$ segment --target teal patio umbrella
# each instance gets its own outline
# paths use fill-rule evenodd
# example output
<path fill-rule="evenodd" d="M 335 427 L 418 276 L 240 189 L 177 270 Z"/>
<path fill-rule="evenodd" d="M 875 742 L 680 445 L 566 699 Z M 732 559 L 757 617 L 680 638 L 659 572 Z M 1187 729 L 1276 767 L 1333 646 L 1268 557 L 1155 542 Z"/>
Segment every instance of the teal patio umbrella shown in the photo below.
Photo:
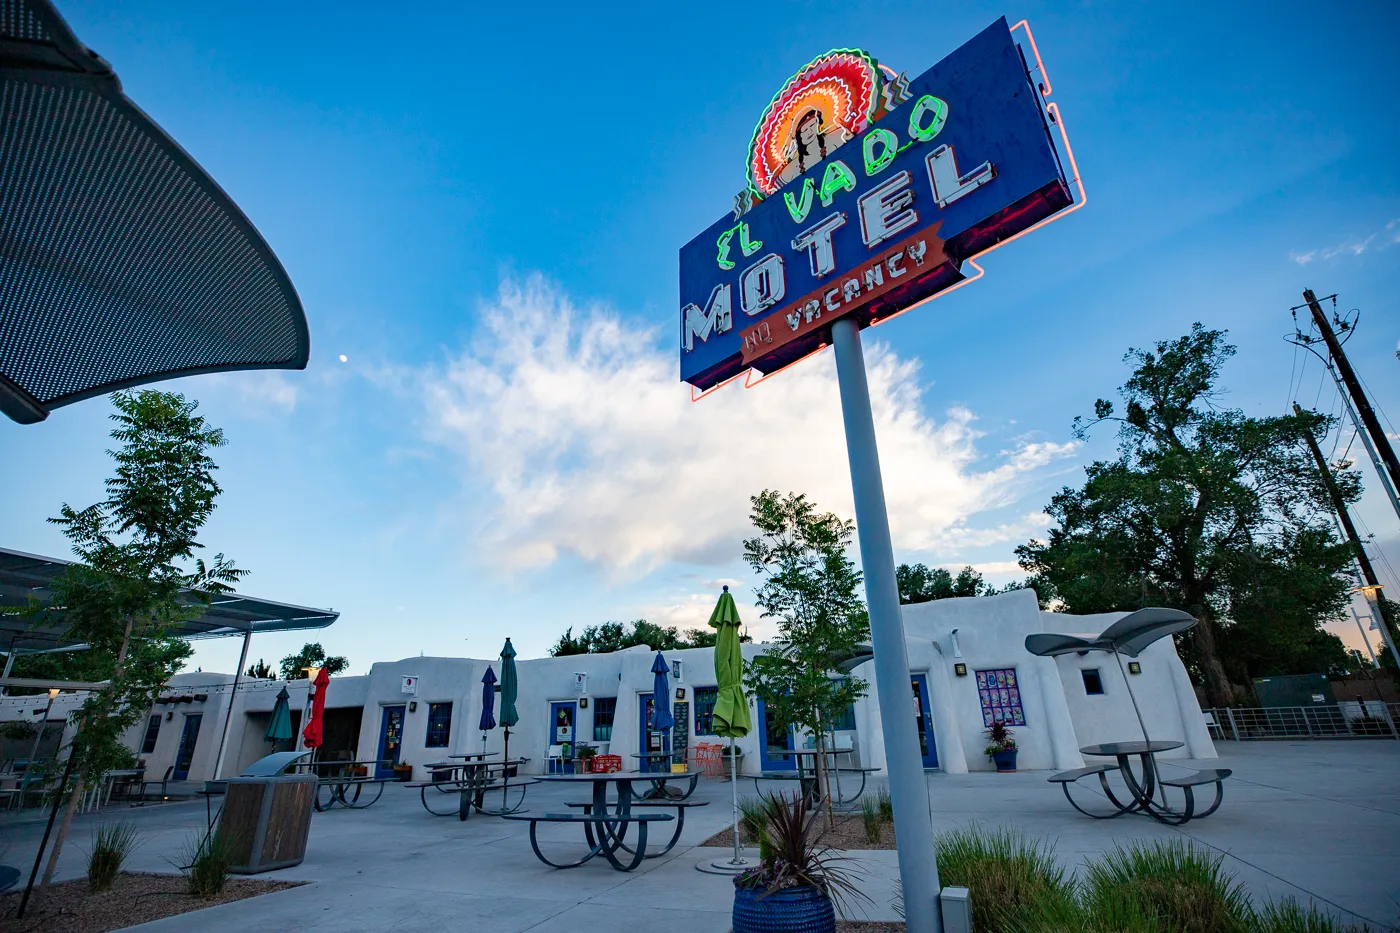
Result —
<path fill-rule="evenodd" d="M 279 742 L 287 741 L 294 737 L 294 732 L 291 722 L 289 702 L 289 695 L 284 685 L 277 696 L 268 727 L 265 733 L 265 740 L 274 745 Z"/>
<path fill-rule="evenodd" d="M 509 791 L 509 747 L 510 727 L 518 723 L 519 718 L 516 706 L 518 694 L 518 676 L 515 662 L 516 652 L 508 637 L 500 654 L 502 668 L 500 678 L 501 707 L 498 722 L 504 729 L 503 802 Z"/>
<path fill-rule="evenodd" d="M 713 713 L 713 733 L 730 739 L 731 785 L 733 809 L 733 858 L 730 862 L 717 861 L 710 864 L 710 870 L 738 873 L 751 867 L 741 854 L 739 843 L 739 809 L 737 799 L 737 758 L 734 739 L 745 737 L 752 728 L 751 713 L 742 687 L 743 667 L 739 629 L 741 623 L 734 600 L 726 584 L 709 621 L 711 626 L 719 630 L 714 655 L 717 695 Z"/>

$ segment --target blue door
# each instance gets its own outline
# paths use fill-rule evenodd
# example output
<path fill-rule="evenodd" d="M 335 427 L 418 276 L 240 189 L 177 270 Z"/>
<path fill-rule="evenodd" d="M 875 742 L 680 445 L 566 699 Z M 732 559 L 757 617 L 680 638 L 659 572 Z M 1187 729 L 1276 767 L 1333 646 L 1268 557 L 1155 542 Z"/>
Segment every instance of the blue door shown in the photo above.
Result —
<path fill-rule="evenodd" d="M 393 778 L 393 765 L 400 762 L 401 747 L 405 713 L 405 705 L 385 706 L 382 715 L 381 736 L 377 755 L 376 778 Z"/>
<path fill-rule="evenodd" d="M 187 780 L 202 720 L 202 714 L 186 714 L 180 742 L 178 747 L 172 776 L 174 780 L 182 781 Z"/>
<path fill-rule="evenodd" d="M 577 740 L 575 725 L 577 717 L 577 704 L 573 702 L 552 702 L 551 710 L 550 745 L 569 745 L 562 768 L 565 773 L 572 773 L 573 768 L 571 758 L 575 755 Z"/>
<path fill-rule="evenodd" d="M 760 747 L 760 768 L 764 771 L 796 770 L 796 762 L 794 757 L 776 754 L 783 750 L 792 750 L 794 747 L 791 729 L 782 729 L 768 719 L 764 702 L 760 697 L 757 702 L 759 732 L 763 737 Z"/>
<path fill-rule="evenodd" d="M 925 674 L 912 674 L 911 680 L 923 768 L 938 768 L 938 762 L 933 724 L 931 716 L 927 678 Z"/>

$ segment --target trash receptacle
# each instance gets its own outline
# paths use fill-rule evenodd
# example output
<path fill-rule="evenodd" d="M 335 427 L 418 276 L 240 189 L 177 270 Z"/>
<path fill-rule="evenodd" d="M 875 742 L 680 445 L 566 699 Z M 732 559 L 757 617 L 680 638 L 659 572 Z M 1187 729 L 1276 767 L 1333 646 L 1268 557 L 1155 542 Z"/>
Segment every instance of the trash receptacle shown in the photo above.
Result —
<path fill-rule="evenodd" d="M 229 777 L 219 828 L 230 858 L 229 872 L 239 874 L 252 874 L 294 866 L 304 860 L 317 785 L 317 776 L 308 774 L 263 777 Z"/>

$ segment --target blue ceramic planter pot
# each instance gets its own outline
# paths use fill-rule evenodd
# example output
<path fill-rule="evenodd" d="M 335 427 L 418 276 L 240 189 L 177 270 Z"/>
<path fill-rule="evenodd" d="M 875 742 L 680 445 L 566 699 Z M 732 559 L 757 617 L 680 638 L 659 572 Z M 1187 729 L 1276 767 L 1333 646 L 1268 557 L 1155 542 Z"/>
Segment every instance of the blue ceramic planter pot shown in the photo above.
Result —
<path fill-rule="evenodd" d="M 993 758 L 998 772 L 1012 772 L 1016 770 L 1017 749 L 1008 749 L 993 753 Z"/>
<path fill-rule="evenodd" d="M 732 919 L 733 933 L 834 933 L 835 927 L 834 909 L 830 898 L 818 888 L 805 886 L 785 889 L 763 896 L 763 889 L 736 886 Z"/>

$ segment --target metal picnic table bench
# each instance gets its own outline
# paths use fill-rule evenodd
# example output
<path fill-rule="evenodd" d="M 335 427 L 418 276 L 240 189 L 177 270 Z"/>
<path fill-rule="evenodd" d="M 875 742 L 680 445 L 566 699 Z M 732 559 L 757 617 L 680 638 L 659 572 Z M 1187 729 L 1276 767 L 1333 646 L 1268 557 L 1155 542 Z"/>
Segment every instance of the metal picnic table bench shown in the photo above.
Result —
<path fill-rule="evenodd" d="M 465 759 L 460 763 L 448 762 L 427 766 L 432 778 L 424 782 L 410 782 L 406 786 L 420 790 L 420 796 L 424 809 L 434 816 L 449 816 L 455 811 L 460 820 L 467 820 L 473 810 L 484 815 L 501 816 L 517 812 L 523 806 L 526 787 L 539 782 L 532 778 L 524 778 L 511 773 L 530 760 L 522 758 L 505 761 L 488 761 L 498 753 L 448 756 Z M 430 803 L 430 790 L 439 795 L 457 794 L 457 800 L 453 809 L 438 811 Z M 485 799 L 487 792 L 502 791 L 502 806 L 498 809 L 487 808 Z M 519 796 L 512 806 L 510 799 L 512 791 L 519 789 Z"/>
<path fill-rule="evenodd" d="M 649 805 L 636 802 L 632 783 L 638 781 L 655 781 L 661 774 L 644 772 L 595 773 L 546 775 L 538 779 L 544 782 L 592 784 L 592 802 L 570 806 L 584 809 L 585 813 L 520 813 L 504 816 L 507 820 L 530 822 L 529 838 L 533 852 L 541 862 L 555 868 L 577 868 L 599 855 L 603 856 L 617 871 L 632 871 L 645 859 L 669 851 L 679 834 L 679 829 L 665 849 L 649 856 L 647 850 L 648 825 L 652 823 L 678 821 L 678 816 L 667 813 L 632 811 Z M 540 823 L 582 825 L 588 852 L 573 862 L 561 863 L 549 860 L 539 848 L 538 827 Z M 686 805 L 675 801 L 658 802 L 654 806 L 676 808 L 682 819 Z M 636 839 L 631 847 L 625 841 L 627 832 L 632 824 L 636 824 Z M 609 784 L 616 784 L 616 800 L 610 804 L 606 796 Z M 619 857 L 620 851 L 632 855 L 630 861 Z"/>

